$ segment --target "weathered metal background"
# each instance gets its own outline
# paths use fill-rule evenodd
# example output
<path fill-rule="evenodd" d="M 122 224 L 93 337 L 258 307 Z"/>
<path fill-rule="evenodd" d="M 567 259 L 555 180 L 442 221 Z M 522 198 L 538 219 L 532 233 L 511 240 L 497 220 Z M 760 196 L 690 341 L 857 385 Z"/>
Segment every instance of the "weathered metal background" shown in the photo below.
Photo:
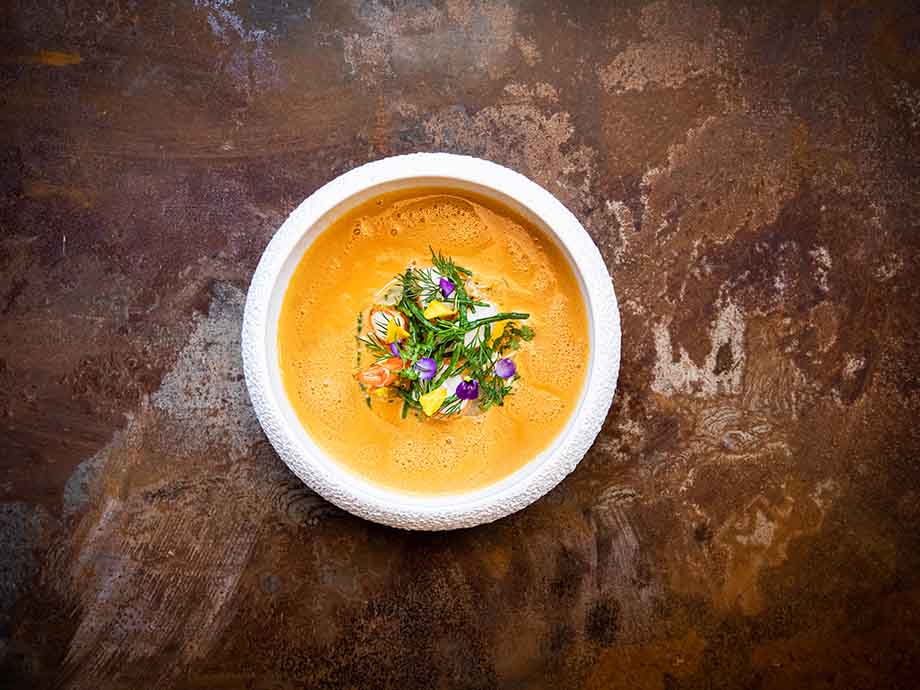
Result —
<path fill-rule="evenodd" d="M 0 10 L 0 686 L 15 688 L 627 688 L 908 688 L 920 677 L 920 368 L 918 314 L 920 226 L 920 15 L 914 2 L 813 1 L 496 2 L 214 0 L 115 2 L 9 2 Z M 265 242 L 291 209 L 324 181 L 372 158 L 420 150 L 445 150 L 487 157 L 531 176 L 559 196 L 590 230 L 616 280 L 625 334 L 621 385 L 603 434 L 573 476 L 532 508 L 492 526 L 450 534 L 402 534 L 343 515 L 301 486 L 268 447 L 246 399 L 238 351 L 242 299 Z"/>

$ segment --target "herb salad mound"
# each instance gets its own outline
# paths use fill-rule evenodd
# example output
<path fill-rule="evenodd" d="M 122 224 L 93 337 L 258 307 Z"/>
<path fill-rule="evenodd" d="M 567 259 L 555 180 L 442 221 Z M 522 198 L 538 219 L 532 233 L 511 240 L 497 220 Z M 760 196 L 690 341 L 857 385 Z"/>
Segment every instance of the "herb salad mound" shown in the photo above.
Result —
<path fill-rule="evenodd" d="M 412 411 L 421 417 L 444 417 L 481 412 L 502 404 L 520 378 L 513 356 L 523 341 L 531 341 L 534 331 L 522 323 L 529 318 L 529 313 L 500 311 L 486 300 L 486 289 L 475 281 L 473 272 L 431 249 L 431 267 L 410 266 L 380 290 L 365 320 L 364 313 L 358 315 L 358 365 L 360 369 L 363 353 L 369 354 L 374 363 L 354 375 L 371 406 L 373 399 L 401 400 L 403 419 Z"/>

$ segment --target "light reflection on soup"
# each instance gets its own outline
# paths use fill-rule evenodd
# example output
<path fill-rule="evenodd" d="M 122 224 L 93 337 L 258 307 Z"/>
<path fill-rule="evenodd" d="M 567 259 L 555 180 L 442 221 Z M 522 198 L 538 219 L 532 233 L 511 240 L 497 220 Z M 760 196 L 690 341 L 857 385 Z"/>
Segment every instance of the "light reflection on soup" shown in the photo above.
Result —
<path fill-rule="evenodd" d="M 494 483 L 523 466 L 554 441 L 573 412 L 582 391 L 589 350 L 586 316 L 577 280 L 559 249 L 526 221 L 495 202 L 460 191 L 415 189 L 378 197 L 338 219 L 315 240 L 298 265 L 284 297 L 279 321 L 278 350 L 283 385 L 297 415 L 316 443 L 353 472 L 385 487 L 413 493 L 439 494 L 469 491 Z M 355 328 L 359 312 L 366 314 L 378 290 L 413 260 L 424 266 L 430 264 L 429 246 L 473 271 L 477 282 L 488 286 L 488 300 L 501 310 L 528 311 L 535 338 L 522 346 L 515 359 L 521 378 L 503 405 L 479 415 L 424 419 L 413 414 L 401 419 L 401 403 L 374 399 L 371 408 L 353 377 L 359 367 Z M 369 354 L 361 352 L 361 368 L 371 363 Z"/>

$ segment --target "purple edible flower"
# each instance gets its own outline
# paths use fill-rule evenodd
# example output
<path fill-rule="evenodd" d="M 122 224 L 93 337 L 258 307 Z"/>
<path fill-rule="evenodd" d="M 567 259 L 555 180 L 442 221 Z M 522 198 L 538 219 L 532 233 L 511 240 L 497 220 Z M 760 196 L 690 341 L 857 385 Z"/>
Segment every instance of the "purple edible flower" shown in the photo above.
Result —
<path fill-rule="evenodd" d="M 421 358 L 413 365 L 415 370 L 419 373 L 419 378 L 422 380 L 429 380 L 433 378 L 437 369 L 437 364 L 433 358 Z"/>
<path fill-rule="evenodd" d="M 441 277 L 439 281 L 440 290 L 445 298 L 449 297 L 455 290 L 455 286 L 449 279 Z"/>
<path fill-rule="evenodd" d="M 457 398 L 465 400 L 475 400 L 479 394 L 479 385 L 477 380 L 470 380 L 468 381 L 463 381 L 458 384 L 455 391 Z"/>
<path fill-rule="evenodd" d="M 397 357 L 402 357 L 397 343 L 394 342 L 389 344 L 389 349 L 392 354 Z"/>
<path fill-rule="evenodd" d="M 496 374 L 503 379 L 507 379 L 513 377 L 516 372 L 516 366 L 513 360 L 507 358 L 503 358 L 496 362 L 494 369 Z"/>

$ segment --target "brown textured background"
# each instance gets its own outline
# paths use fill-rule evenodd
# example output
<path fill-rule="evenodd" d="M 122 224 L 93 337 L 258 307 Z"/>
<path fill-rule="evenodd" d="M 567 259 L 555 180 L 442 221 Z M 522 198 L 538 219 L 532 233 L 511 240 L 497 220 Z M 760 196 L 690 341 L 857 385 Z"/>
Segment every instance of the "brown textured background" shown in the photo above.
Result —
<path fill-rule="evenodd" d="M 175 2 L 8 2 L 0 10 L 0 684 L 10 688 L 195 688 L 275 690 L 298 688 L 911 688 L 920 676 L 920 329 L 918 323 L 920 226 L 920 12 L 912 1 L 626 2 L 176 0 Z M 552 191 L 580 218 L 603 252 L 621 300 L 624 346 L 620 388 L 601 437 L 573 475 L 530 509 L 490 526 L 449 534 L 399 533 L 344 515 L 301 486 L 267 446 L 245 396 L 238 349 L 242 298 L 260 253 L 286 215 L 320 184 L 367 160 L 423 149 L 484 156 L 525 173 Z"/>

